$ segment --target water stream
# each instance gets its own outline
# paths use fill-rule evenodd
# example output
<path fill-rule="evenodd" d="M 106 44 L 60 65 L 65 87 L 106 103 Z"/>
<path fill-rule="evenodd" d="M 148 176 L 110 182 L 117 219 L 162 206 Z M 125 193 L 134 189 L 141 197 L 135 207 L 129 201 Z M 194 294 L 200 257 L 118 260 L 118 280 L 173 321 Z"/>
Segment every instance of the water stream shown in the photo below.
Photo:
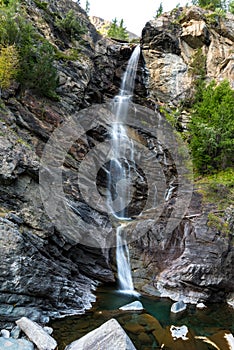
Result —
<path fill-rule="evenodd" d="M 130 218 L 128 212 L 128 206 L 132 198 L 131 183 L 131 177 L 135 167 L 134 154 L 134 148 L 132 142 L 129 138 L 126 130 L 125 123 L 134 89 L 137 69 L 140 53 L 140 46 L 138 45 L 134 50 L 131 56 L 124 74 L 119 94 L 113 99 L 113 112 L 115 116 L 115 121 L 112 126 L 111 137 L 112 148 L 113 156 L 110 162 L 108 172 L 108 188 L 107 203 L 110 210 L 115 219 L 120 222 L 116 230 L 116 257 L 119 286 L 119 290 L 125 293 L 134 294 L 134 287 L 131 272 L 129 252 L 125 237 L 123 228 L 125 224 Z"/>

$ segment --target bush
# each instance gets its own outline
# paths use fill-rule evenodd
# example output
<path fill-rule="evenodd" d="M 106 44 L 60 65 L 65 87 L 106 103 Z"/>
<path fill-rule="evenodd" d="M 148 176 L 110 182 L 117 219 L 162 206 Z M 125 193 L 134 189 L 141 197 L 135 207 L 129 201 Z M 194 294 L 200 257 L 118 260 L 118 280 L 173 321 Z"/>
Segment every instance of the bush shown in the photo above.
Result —
<path fill-rule="evenodd" d="M 4 89 L 9 87 L 12 79 L 16 77 L 19 63 L 18 52 L 15 46 L 11 45 L 12 46 L 2 47 L 0 50 L 0 89 Z"/>
<path fill-rule="evenodd" d="M 74 13 L 74 11 L 72 10 L 70 10 L 63 19 L 57 19 L 55 23 L 55 24 L 60 30 L 65 32 L 69 35 L 71 39 L 74 39 L 79 40 L 81 36 L 82 35 L 86 33 L 86 29 L 85 28 Z"/>
<path fill-rule="evenodd" d="M 193 107 L 192 119 L 190 124 L 191 140 L 190 145 L 195 166 L 200 173 L 208 173 L 217 170 L 224 169 L 232 165 L 234 149 L 234 121 L 233 117 L 234 113 L 234 91 L 232 90 L 228 81 L 225 80 L 218 85 L 213 81 L 203 90 L 200 101 L 196 102 Z"/>

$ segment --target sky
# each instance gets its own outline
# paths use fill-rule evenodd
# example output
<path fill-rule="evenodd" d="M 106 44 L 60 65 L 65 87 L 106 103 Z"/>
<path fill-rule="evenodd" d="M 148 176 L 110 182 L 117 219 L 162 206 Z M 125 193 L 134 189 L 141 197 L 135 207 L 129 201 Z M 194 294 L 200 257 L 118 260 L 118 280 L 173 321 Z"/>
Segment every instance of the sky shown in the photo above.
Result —
<path fill-rule="evenodd" d="M 150 20 L 155 16 L 156 12 L 160 5 L 161 0 L 96 0 L 89 0 L 90 5 L 90 9 L 89 16 L 95 16 L 100 17 L 106 20 L 112 21 L 116 17 L 118 20 L 123 19 L 124 21 L 124 26 L 130 31 L 140 36 L 143 28 L 146 22 Z M 190 0 L 162 0 L 163 12 L 169 11 L 176 7 L 176 5 L 185 6 Z M 85 10 L 86 0 L 80 0 L 80 4 Z"/>

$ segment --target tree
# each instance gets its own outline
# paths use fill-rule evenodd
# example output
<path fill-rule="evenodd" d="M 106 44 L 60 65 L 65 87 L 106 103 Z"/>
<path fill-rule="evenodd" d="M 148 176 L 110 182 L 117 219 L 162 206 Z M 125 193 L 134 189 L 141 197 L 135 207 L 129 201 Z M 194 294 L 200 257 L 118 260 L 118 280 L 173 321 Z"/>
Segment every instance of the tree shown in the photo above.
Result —
<path fill-rule="evenodd" d="M 85 10 L 88 15 L 90 11 L 90 4 L 89 0 L 86 0 L 86 3 Z"/>
<path fill-rule="evenodd" d="M 163 9 L 162 2 L 161 2 L 156 12 L 155 19 L 162 15 L 163 11 Z"/>
<path fill-rule="evenodd" d="M 1 89 L 5 89 L 9 87 L 12 80 L 12 79 L 16 77 L 19 65 L 19 61 L 18 52 L 14 44 L 6 47 L 2 47 L 0 51 L 0 87 Z"/>
<path fill-rule="evenodd" d="M 116 17 L 112 22 L 110 27 L 107 33 L 107 36 L 113 38 L 121 40 L 128 40 L 129 37 L 127 31 L 125 26 L 124 28 L 124 23 L 123 19 L 120 20 L 120 24 L 118 26 L 118 22 Z"/>
<path fill-rule="evenodd" d="M 217 87 L 215 81 L 212 81 L 203 91 L 201 100 L 194 105 L 194 111 L 192 115 L 192 119 L 190 124 L 191 140 L 190 145 L 195 166 L 200 173 L 208 173 L 217 170 L 224 169 L 232 165 L 234 149 L 234 121 L 233 117 L 234 113 L 234 91 L 232 90 L 228 81 L 224 80 Z"/>

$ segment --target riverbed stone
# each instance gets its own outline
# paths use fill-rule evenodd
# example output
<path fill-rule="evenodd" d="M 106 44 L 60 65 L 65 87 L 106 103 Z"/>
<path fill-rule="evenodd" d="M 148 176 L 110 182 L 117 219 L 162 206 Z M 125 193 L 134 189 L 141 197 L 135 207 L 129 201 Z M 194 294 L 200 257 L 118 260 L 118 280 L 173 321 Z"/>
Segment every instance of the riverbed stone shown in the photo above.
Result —
<path fill-rule="evenodd" d="M 5 329 L 2 329 L 0 333 L 3 338 L 10 338 L 10 331 Z"/>
<path fill-rule="evenodd" d="M 122 328 L 119 324 L 116 319 L 111 319 L 102 325 L 96 329 L 87 334 L 83 337 L 67 346 L 64 350 L 96 350 L 100 349 L 105 350 L 137 350 L 133 344 L 130 339 Z"/>
<path fill-rule="evenodd" d="M 57 346 L 57 343 L 41 326 L 25 317 L 22 317 L 20 320 L 16 321 L 17 324 L 21 329 L 33 343 L 37 346 L 38 350 L 55 350 Z"/>

